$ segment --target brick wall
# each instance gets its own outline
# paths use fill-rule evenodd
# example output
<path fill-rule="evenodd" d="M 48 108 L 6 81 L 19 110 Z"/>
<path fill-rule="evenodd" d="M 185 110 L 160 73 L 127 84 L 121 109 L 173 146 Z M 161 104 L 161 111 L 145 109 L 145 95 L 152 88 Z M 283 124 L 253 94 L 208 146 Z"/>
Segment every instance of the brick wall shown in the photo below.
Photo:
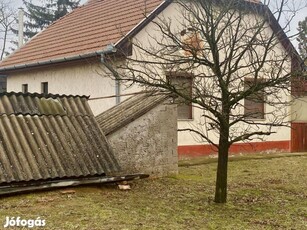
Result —
<path fill-rule="evenodd" d="M 165 176 L 178 173 L 177 137 L 177 114 L 176 105 L 170 103 L 166 101 L 151 110 L 137 119 L 113 133 L 107 136 L 108 139 L 117 157 L 118 161 L 122 168 L 124 174 L 141 173 L 145 173 L 155 177 Z"/>

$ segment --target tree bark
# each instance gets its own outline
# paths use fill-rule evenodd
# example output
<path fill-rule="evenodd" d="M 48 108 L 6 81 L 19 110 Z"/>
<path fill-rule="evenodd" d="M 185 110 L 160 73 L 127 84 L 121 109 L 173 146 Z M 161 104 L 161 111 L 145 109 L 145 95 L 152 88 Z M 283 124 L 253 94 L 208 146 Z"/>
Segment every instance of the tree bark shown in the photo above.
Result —
<path fill-rule="evenodd" d="M 219 143 L 218 156 L 218 162 L 216 180 L 215 201 L 217 203 L 226 203 L 227 199 L 227 183 L 228 153 L 229 150 L 228 135 L 224 136 L 222 132 L 221 134 Z"/>
<path fill-rule="evenodd" d="M 228 160 L 228 154 L 230 145 L 229 142 L 229 119 L 230 109 L 228 104 L 229 100 L 229 95 L 226 89 L 222 92 L 222 96 L 224 99 L 222 103 L 222 112 L 223 116 L 220 120 L 220 125 L 221 123 L 220 130 L 219 142 L 218 153 L 218 162 L 216 179 L 215 202 L 218 203 L 226 203 L 227 199 L 227 182 Z"/>

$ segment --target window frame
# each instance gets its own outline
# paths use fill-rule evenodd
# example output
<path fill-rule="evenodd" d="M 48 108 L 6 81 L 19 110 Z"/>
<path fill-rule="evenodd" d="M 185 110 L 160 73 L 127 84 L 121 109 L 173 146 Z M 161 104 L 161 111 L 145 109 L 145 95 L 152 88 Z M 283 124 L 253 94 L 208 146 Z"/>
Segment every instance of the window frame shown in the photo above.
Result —
<path fill-rule="evenodd" d="M 49 94 L 49 86 L 48 82 L 41 82 L 41 92 L 44 96 L 45 95 Z"/>
<path fill-rule="evenodd" d="M 166 75 L 167 80 L 172 84 L 170 80 L 176 78 L 189 79 L 189 93 L 191 96 L 192 98 L 193 92 L 193 85 L 194 75 L 190 73 L 182 72 L 167 72 Z M 194 119 L 193 108 L 193 104 L 194 103 L 190 102 L 187 104 L 183 104 L 189 106 L 188 117 L 186 118 L 179 118 L 179 110 L 177 107 L 177 120 L 182 121 L 189 120 L 189 121 Z M 177 103 L 178 108 L 183 103 Z M 175 98 L 175 102 L 176 104 L 176 100 Z"/>
<path fill-rule="evenodd" d="M 22 84 L 22 93 L 28 93 L 29 92 L 28 89 L 28 84 Z"/>
<path fill-rule="evenodd" d="M 7 77 L 2 75 L 0 77 L 0 84 L 1 88 L 0 89 L 0 93 L 6 93 L 7 91 Z M 4 86 L 6 87 L 1 87 Z"/>
<path fill-rule="evenodd" d="M 246 119 L 251 120 L 258 120 L 262 121 L 266 119 L 266 115 L 265 111 L 266 107 L 264 89 L 263 92 L 258 92 L 254 93 L 249 96 L 244 98 L 244 115 Z M 245 78 L 244 81 L 244 89 L 246 89 L 248 83 L 249 81 L 252 85 L 255 80 L 256 79 L 249 78 Z M 258 101 L 253 100 L 253 97 L 261 97 L 261 101 L 256 102 Z M 246 104 L 249 103 L 255 103 L 251 106 Z M 259 79 L 256 81 L 264 81 L 263 79 Z M 252 107 L 252 109 L 248 109 L 248 107 Z M 259 110 L 257 110 L 257 108 L 262 108 Z M 252 116 L 254 115 L 258 115 L 259 113 L 259 116 Z M 263 94 L 259 96 L 260 93 Z"/>

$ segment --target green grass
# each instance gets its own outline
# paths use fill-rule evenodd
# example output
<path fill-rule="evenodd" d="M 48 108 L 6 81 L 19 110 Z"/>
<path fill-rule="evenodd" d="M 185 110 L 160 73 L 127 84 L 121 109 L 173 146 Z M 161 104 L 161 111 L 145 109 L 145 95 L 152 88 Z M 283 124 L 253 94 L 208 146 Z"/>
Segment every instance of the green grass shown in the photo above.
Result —
<path fill-rule="evenodd" d="M 264 156 L 249 156 L 244 159 L 240 157 L 234 157 L 229 166 L 229 180 L 228 203 L 224 205 L 213 203 L 216 163 L 209 158 L 186 161 L 182 161 L 179 175 L 167 178 L 142 180 L 131 182 L 131 191 L 119 191 L 115 185 L 89 187 L 69 188 L 76 190 L 75 194 L 69 195 L 62 195 L 59 190 L 1 198 L 0 209 L 0 229 L 2 229 L 6 216 L 15 217 L 19 216 L 25 219 L 35 218 L 39 216 L 47 221 L 47 229 L 86 229 L 90 230 L 99 229 L 211 229 L 303 229 L 307 229 L 307 155 L 302 154 L 293 156 L 282 155 L 278 157 Z"/>

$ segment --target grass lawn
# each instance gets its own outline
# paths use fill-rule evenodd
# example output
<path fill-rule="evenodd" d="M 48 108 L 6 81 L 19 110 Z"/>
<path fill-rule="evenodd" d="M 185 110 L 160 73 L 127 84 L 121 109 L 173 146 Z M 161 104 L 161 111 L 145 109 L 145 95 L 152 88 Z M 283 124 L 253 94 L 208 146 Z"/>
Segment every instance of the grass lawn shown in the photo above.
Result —
<path fill-rule="evenodd" d="M 223 229 L 231 229 L 235 230 L 242 229 L 307 229 L 307 154 L 293 156 L 265 157 L 261 156 L 244 158 L 234 157 L 229 165 L 229 183 L 228 202 L 225 206 L 213 203 L 216 162 L 204 157 L 193 161 L 182 161 L 179 175 L 167 178 L 142 180 L 131 182 L 131 191 L 121 191 L 114 185 L 90 187 L 69 188 L 75 190 L 74 194 L 61 194 L 59 190 L 0 198 L 0 229 L 4 229 L 5 216 L 15 217 L 19 216 L 23 219 L 35 219 L 39 217 L 46 220 L 46 228 L 33 228 L 37 229 L 86 229 L 90 230 L 99 229 Z"/>

